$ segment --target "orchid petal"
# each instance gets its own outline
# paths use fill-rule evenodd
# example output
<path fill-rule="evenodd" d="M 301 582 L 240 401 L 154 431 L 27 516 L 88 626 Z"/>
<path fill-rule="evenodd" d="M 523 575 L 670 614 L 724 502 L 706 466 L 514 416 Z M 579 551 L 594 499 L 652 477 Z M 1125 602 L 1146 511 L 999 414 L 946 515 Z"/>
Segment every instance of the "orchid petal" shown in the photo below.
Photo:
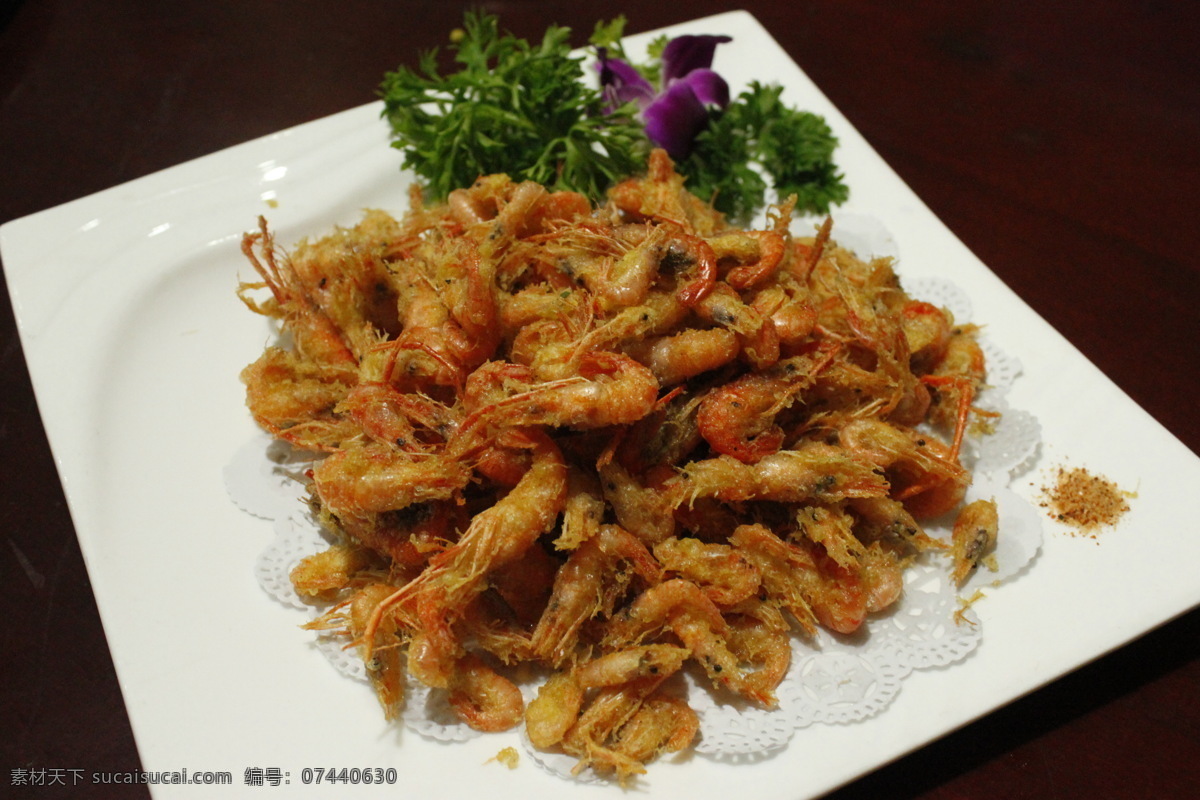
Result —
<path fill-rule="evenodd" d="M 685 82 L 675 82 L 643 111 L 646 132 L 651 141 L 665 149 L 672 158 L 680 159 L 686 156 L 696 135 L 704 128 L 708 120 L 708 110 L 698 97 L 692 87 Z"/>
<path fill-rule="evenodd" d="M 712 69 L 697 69 L 690 72 L 678 82 L 689 86 L 702 104 L 723 108 L 730 103 L 730 91 L 727 82 Z"/>
<path fill-rule="evenodd" d="M 642 109 L 651 102 L 655 94 L 654 87 L 631 65 L 620 59 L 608 58 L 602 48 L 595 66 L 599 73 L 601 88 L 606 99 L 613 108 L 632 101 L 636 101 Z"/>
<path fill-rule="evenodd" d="M 683 35 L 671 39 L 665 47 L 662 54 L 663 74 L 663 84 L 667 85 L 697 69 L 707 69 L 711 67 L 717 44 L 732 42 L 732 37 L 721 35 Z"/>

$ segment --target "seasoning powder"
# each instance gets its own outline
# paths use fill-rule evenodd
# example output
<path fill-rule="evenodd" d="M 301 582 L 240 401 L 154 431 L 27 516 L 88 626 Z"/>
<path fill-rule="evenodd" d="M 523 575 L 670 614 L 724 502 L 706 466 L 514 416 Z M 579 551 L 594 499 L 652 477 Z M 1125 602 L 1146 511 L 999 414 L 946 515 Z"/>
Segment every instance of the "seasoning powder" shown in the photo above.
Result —
<path fill-rule="evenodd" d="M 1083 468 L 1071 468 L 1057 467 L 1053 484 L 1043 487 L 1041 507 L 1046 508 L 1051 517 L 1078 529 L 1080 534 L 1094 536 L 1102 526 L 1114 526 L 1129 509 L 1127 499 L 1133 495 L 1123 491 L 1113 482 L 1103 477 L 1093 475 Z"/>

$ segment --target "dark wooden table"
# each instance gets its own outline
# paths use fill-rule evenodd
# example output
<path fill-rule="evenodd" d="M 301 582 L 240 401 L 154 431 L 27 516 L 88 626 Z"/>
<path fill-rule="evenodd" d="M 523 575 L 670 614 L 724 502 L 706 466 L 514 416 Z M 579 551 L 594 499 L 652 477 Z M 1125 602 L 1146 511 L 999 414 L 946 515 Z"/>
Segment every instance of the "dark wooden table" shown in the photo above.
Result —
<path fill-rule="evenodd" d="M 1200 4 L 1160 2 L 995 3 L 967 0 L 897 4 L 864 0 L 747 1 L 740 5 L 753 12 L 880 153 L 986 264 L 1193 451 L 1200 450 L 1199 237 L 1196 232 L 1200 179 Z M 467 4 L 432 0 L 318 0 L 10 1 L 0 4 L 0 222 L 15 219 L 236 143 L 371 101 L 382 73 L 443 42 Z M 9 303 L 0 303 L 0 405 L 3 647 L 0 660 L 0 797 L 144 796 L 143 786 L 120 794 L 91 787 L 30 789 L 10 786 L 10 770 L 26 768 L 133 771 L 138 755 L 71 522 L 38 414 Z M 1200 797 L 1200 611 L 1194 611 L 1002 710 L 840 790 L 835 797 L 1007 798 Z M 582 0 L 485 2 L 519 36 L 539 37 L 548 22 L 570 25 L 581 44 L 595 21 L 625 11 L 633 33 L 729 9 L 718 2 L 609 4 Z M 1194 509 L 1180 508 L 1179 524 L 1200 531 Z"/>

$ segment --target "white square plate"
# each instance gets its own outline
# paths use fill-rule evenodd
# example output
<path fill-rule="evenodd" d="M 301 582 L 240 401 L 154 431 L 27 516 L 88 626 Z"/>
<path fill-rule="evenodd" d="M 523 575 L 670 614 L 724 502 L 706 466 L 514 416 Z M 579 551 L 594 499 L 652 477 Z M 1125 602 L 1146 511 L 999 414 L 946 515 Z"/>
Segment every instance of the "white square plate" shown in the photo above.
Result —
<path fill-rule="evenodd" d="M 304 767 L 395 767 L 408 797 L 430 798 L 486 790 L 490 798 L 619 796 L 618 788 L 568 784 L 524 762 L 514 771 L 489 762 L 516 734 L 483 736 L 464 744 L 438 745 L 385 723 L 369 690 L 334 673 L 294 613 L 270 601 L 256 585 L 251 566 L 271 535 L 270 523 L 242 514 L 226 497 L 221 470 L 254 431 L 237 374 L 266 344 L 265 326 L 235 296 L 237 281 L 248 272 L 239 248 L 242 233 L 265 213 L 282 244 L 355 222 L 366 206 L 403 213 L 407 187 L 376 103 L 247 143 L 14 222 L 0 230 L 5 267 L 26 357 L 146 770 L 230 770 L 234 786 L 221 788 L 221 797 L 260 796 L 271 789 L 243 785 L 246 767 L 278 767 L 290 781 L 288 796 L 354 793 L 355 786 L 300 786 Z M 751 784 L 758 800 L 789 800 L 821 794 L 993 710 L 1200 603 L 1200 536 L 1182 510 L 1200 482 L 1200 460 L 1131 401 L 969 252 L 898 178 L 750 15 L 735 11 L 671 28 L 668 33 L 728 33 L 734 41 L 719 49 L 715 66 L 736 88 L 753 79 L 783 84 L 787 103 L 825 115 L 841 142 L 837 157 L 853 193 L 848 209 L 879 218 L 897 240 L 901 278 L 944 276 L 965 289 L 990 337 L 1025 367 L 1008 400 L 1039 417 L 1044 442 L 1037 467 L 1013 488 L 1031 498 L 1041 470 L 1059 464 L 1084 466 L 1138 492 L 1128 516 L 1094 541 L 1070 536 L 1049 521 L 1043 551 L 1032 569 L 975 605 L 985 633 L 977 653 L 948 669 L 913 673 L 892 705 L 877 717 L 850 726 L 816 725 L 800 730 L 784 751 L 755 763 L 732 765 L 696 757 L 653 765 L 639 787 L 700 799 L 732 796 Z M 201 797 L 198 787 L 155 786 L 155 798 Z"/>

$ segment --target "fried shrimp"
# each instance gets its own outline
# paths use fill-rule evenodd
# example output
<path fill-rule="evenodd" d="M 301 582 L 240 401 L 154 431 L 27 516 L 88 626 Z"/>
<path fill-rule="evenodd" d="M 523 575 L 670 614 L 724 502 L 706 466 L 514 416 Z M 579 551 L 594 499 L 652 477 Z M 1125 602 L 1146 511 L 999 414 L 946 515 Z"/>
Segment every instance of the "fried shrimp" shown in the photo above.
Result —
<path fill-rule="evenodd" d="M 843 449 L 820 442 L 807 442 L 796 449 L 780 450 L 750 465 L 726 455 L 688 463 L 677 476 L 669 481 L 666 489 L 676 505 L 689 504 L 702 497 L 714 497 L 724 502 L 763 500 L 787 503 L 800 503 L 810 501 L 837 501 L 849 498 L 878 496 L 887 494 L 888 485 L 873 463 L 849 454 Z"/>
<path fill-rule="evenodd" d="M 468 654 L 458 664 L 455 676 L 451 682 L 448 703 L 471 728 L 486 732 L 502 731 L 513 727 L 521 721 L 524 710 L 522 695 L 518 687 L 508 679 L 498 673 L 474 654 Z"/>
<path fill-rule="evenodd" d="M 998 513 L 994 500 L 977 500 L 962 509 L 955 521 L 952 533 L 952 555 L 954 566 L 952 577 L 956 583 L 961 585 L 978 566 L 987 554 L 995 547 L 998 534 Z"/>
<path fill-rule="evenodd" d="M 771 709 L 795 648 L 808 647 L 818 628 L 849 635 L 903 596 L 906 567 L 921 554 L 945 559 L 959 584 L 993 550 L 999 529 L 994 504 L 976 503 L 961 511 L 950 543 L 925 532 L 918 521 L 959 510 L 972 475 L 958 460 L 987 370 L 972 327 L 957 325 L 947 312 L 906 295 L 889 259 L 862 260 L 837 244 L 831 219 L 809 236 L 793 236 L 791 200 L 772 210 L 765 229 L 740 230 L 689 192 L 666 152 L 654 151 L 644 173 L 619 182 L 598 206 L 578 195 L 491 174 L 452 192 L 444 205 L 425 205 L 415 193 L 408 215 L 369 211 L 360 223 L 283 252 L 262 219 L 242 240 L 257 281 L 240 283 L 238 295 L 252 311 L 272 318 L 284 335 L 241 372 L 249 413 L 271 436 L 319 456 L 308 474 L 309 506 L 335 543 L 298 564 L 290 575 L 297 592 L 330 608 L 309 626 L 356 648 L 388 718 L 398 715 L 406 679 L 425 684 L 467 726 L 488 732 L 523 724 L 533 747 L 569 754 L 582 768 L 628 781 L 659 755 L 690 747 L 700 728 L 686 691 L 709 691 Z M 679 674 L 691 668 L 702 681 L 694 685 Z"/>
<path fill-rule="evenodd" d="M 935 439 L 876 419 L 858 419 L 841 428 L 839 435 L 844 447 L 885 471 L 892 486 L 892 496 L 903 502 L 916 517 L 933 517 L 949 511 L 961 502 L 970 480 L 969 472 L 958 463 L 954 452 Z"/>
<path fill-rule="evenodd" d="M 679 669 L 690 652 L 685 648 L 664 644 L 650 644 L 637 646 L 615 651 L 593 659 L 576 670 L 576 678 L 584 689 L 622 684 L 639 678 L 673 673 Z"/>
<path fill-rule="evenodd" d="M 320 462 L 312 471 L 313 487 L 321 499 L 323 507 L 336 516 L 362 517 L 367 514 L 401 510 L 418 503 L 451 499 L 466 486 L 471 477 L 470 467 L 462 461 L 440 453 L 412 454 L 373 442 L 366 442 L 340 449 Z"/>
<path fill-rule="evenodd" d="M 746 374 L 715 389 L 699 405 L 697 421 L 701 434 L 718 453 L 732 456 L 743 462 L 751 463 L 779 450 L 784 440 L 784 431 L 774 422 L 777 415 L 789 407 L 800 392 L 811 384 L 817 374 L 831 362 L 837 351 L 835 349 L 818 357 L 798 356 L 775 364 L 763 371 Z"/>
<path fill-rule="evenodd" d="M 557 667 L 574 656 L 581 643 L 579 639 L 580 630 L 591 619 L 612 613 L 615 594 L 624 592 L 633 576 L 617 567 L 623 563 L 646 584 L 656 583 L 661 575 L 661 567 L 642 543 L 630 533 L 615 525 L 606 525 L 574 551 L 558 571 L 550 600 L 532 635 L 532 650 L 538 657 Z"/>

